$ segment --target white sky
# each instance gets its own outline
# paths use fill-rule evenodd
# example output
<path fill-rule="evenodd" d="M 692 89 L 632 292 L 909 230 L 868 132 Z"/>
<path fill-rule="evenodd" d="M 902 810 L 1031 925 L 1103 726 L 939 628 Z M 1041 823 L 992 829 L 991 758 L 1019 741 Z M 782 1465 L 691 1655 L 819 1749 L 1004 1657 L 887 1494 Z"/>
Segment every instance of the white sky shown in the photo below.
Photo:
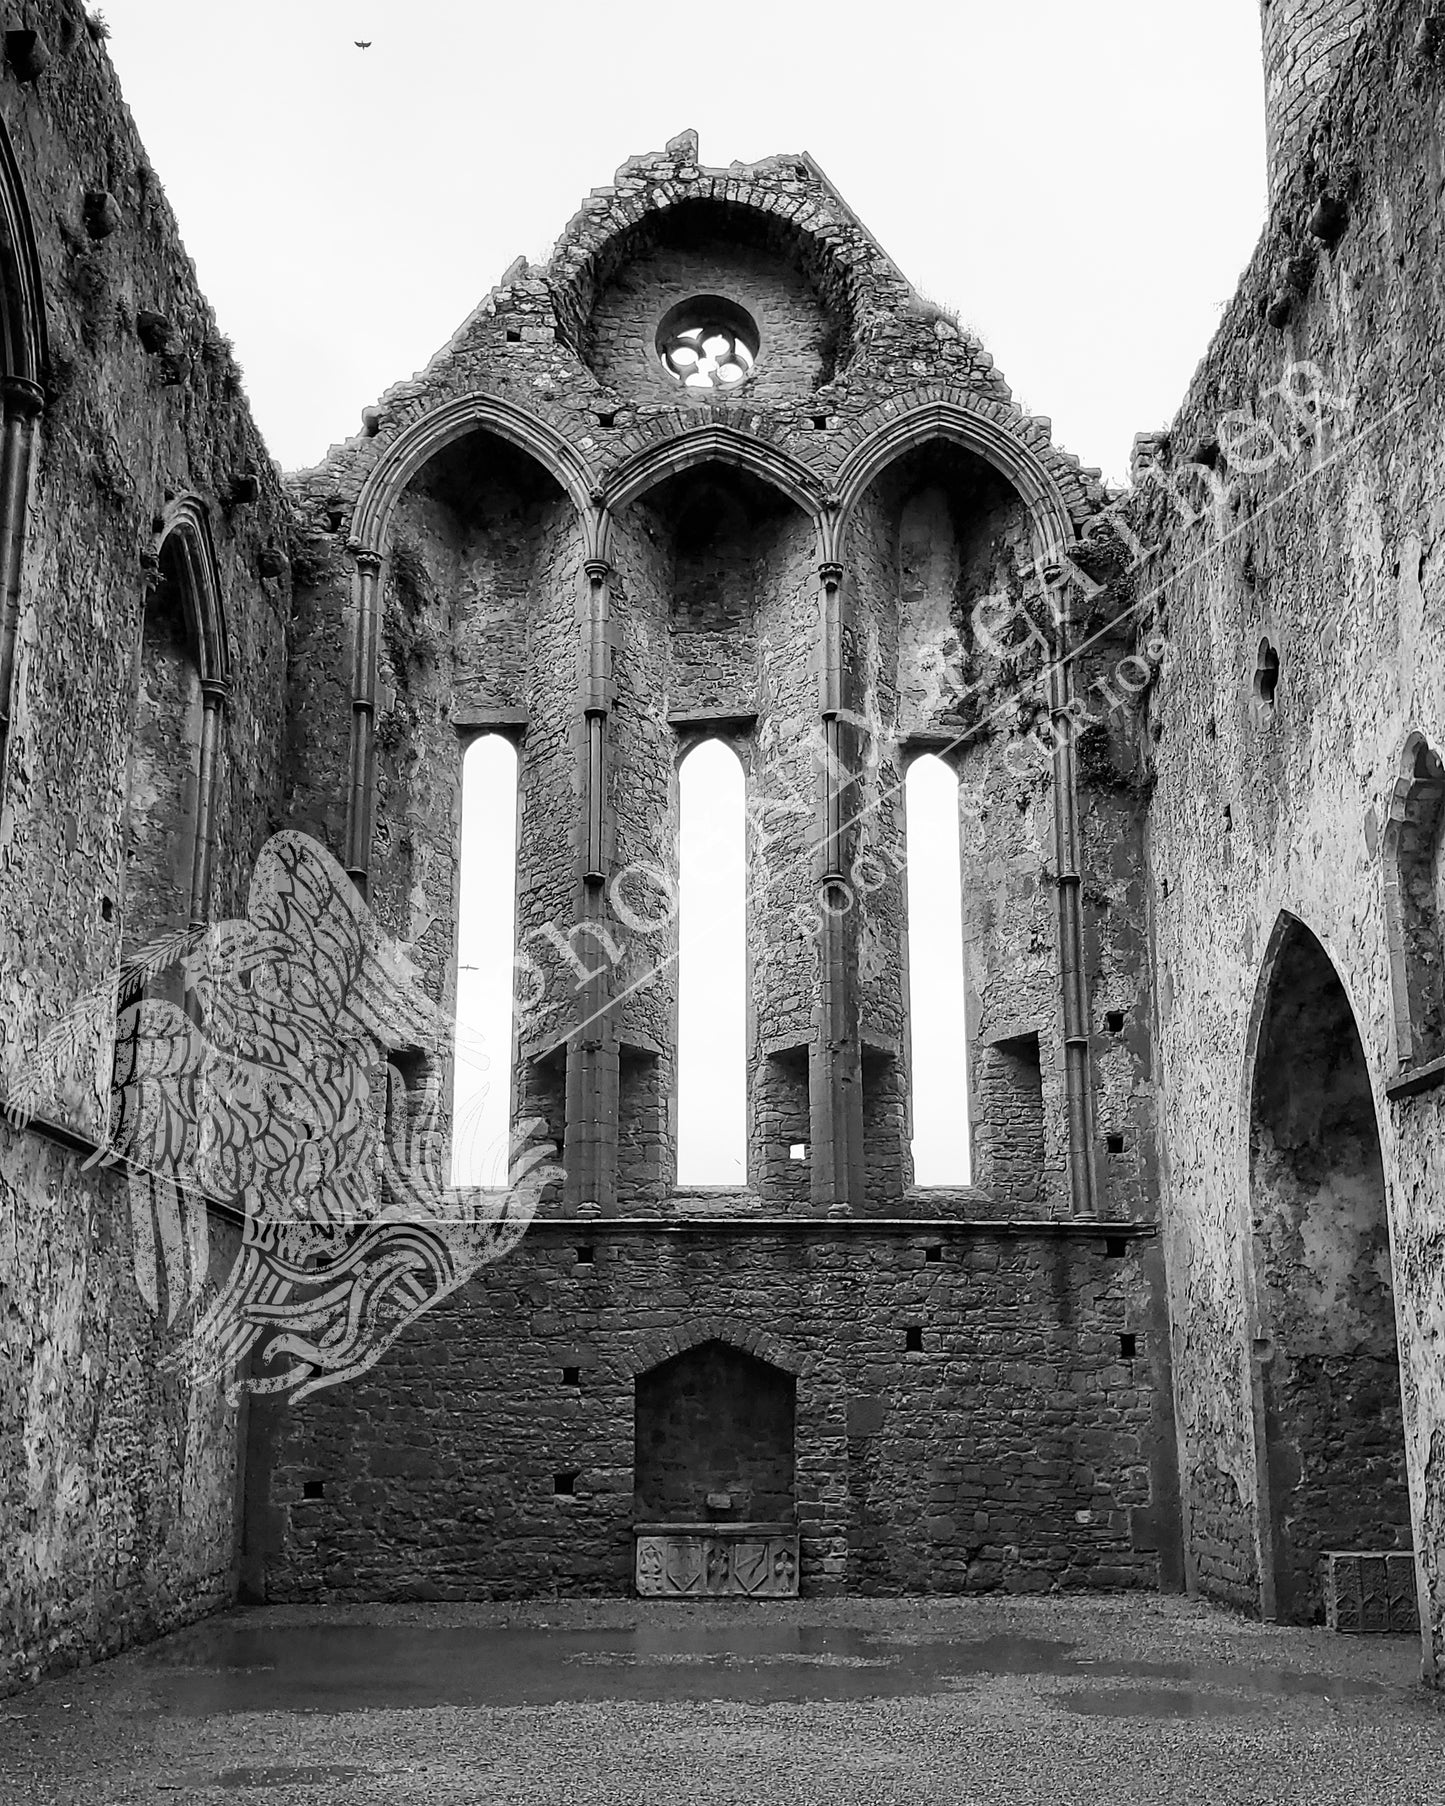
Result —
<path fill-rule="evenodd" d="M 896 0 L 885 9 L 796 0 L 673 11 L 628 0 L 551 0 L 506 7 L 455 0 L 268 0 L 104 0 L 112 58 L 223 330 L 234 339 L 256 415 L 273 453 L 288 469 L 311 463 L 358 426 L 361 407 L 427 361 L 520 251 L 539 261 L 589 188 L 607 183 L 621 160 L 695 126 L 707 164 L 808 149 L 916 286 L 978 330 L 1021 400 L 1053 419 L 1059 442 L 1121 480 L 1134 432 L 1159 427 L 1173 412 L 1258 235 L 1265 191 L 1257 0 Z"/>
<path fill-rule="evenodd" d="M 632 0 L 550 0 L 510 7 L 446 0 L 254 0 L 241 9 L 205 0 L 105 0 L 112 58 L 222 329 L 233 338 L 256 417 L 283 467 L 308 466 L 358 427 L 362 407 L 425 364 L 521 251 L 539 263 L 590 187 L 607 184 L 621 160 L 695 126 L 705 164 L 809 150 L 913 283 L 979 333 L 1024 406 L 1052 417 L 1056 441 L 1122 482 L 1133 435 L 1170 419 L 1256 241 L 1266 202 L 1257 0 L 895 0 L 886 8 L 787 0 L 670 10 Z M 739 1111 L 695 1107 L 742 1084 L 732 1028 L 692 1094 L 684 1076 L 679 1113 L 696 1126 L 692 1182 L 738 1183 L 742 1151 L 726 1139 Z M 472 1130 L 457 1176 L 499 1182 L 506 1088 L 495 1062 L 481 1094 L 456 1099 Z M 465 904 L 462 958 L 507 945 L 505 864 L 492 920 L 480 902 Z M 946 1062 L 958 1053 L 953 1025 L 914 1020 L 914 1061 L 957 1096 Z M 507 1015 L 479 973 L 464 975 L 463 1004 L 491 1050 L 508 1046 Z M 511 846 L 511 778 L 498 774 L 500 818 L 489 832 L 467 804 L 482 844 Z M 960 1152 L 919 1142 L 920 1175 L 956 1176 Z M 717 939 L 735 928 L 684 916 L 683 931 Z"/>
<path fill-rule="evenodd" d="M 910 763 L 905 783 L 906 877 L 908 940 L 914 1182 L 921 1186 L 966 1184 L 971 1177 L 963 956 L 962 897 L 958 781 L 954 770 L 938 757 L 924 756 Z"/>
<path fill-rule="evenodd" d="M 746 1021 L 748 992 L 745 931 L 746 869 L 744 772 L 736 755 L 719 741 L 708 741 L 688 754 L 679 770 L 680 810 L 678 1020 L 678 1178 L 680 1185 L 743 1185 L 746 1181 Z"/>

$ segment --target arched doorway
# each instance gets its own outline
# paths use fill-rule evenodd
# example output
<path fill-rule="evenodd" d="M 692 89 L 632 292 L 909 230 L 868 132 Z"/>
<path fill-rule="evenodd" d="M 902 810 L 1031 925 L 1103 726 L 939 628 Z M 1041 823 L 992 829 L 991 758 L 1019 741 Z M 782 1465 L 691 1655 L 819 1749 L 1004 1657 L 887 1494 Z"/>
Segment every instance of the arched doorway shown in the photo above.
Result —
<path fill-rule="evenodd" d="M 1251 1090 L 1249 1172 L 1258 1319 L 1255 1344 L 1264 1459 L 1265 1601 L 1284 1622 L 1315 1623 L 1324 1620 L 1326 1554 L 1409 1549 L 1410 1520 L 1384 1175 L 1376 1116 L 1364 1052 L 1347 995 L 1320 941 L 1294 917 L 1283 917 L 1266 970 Z"/>

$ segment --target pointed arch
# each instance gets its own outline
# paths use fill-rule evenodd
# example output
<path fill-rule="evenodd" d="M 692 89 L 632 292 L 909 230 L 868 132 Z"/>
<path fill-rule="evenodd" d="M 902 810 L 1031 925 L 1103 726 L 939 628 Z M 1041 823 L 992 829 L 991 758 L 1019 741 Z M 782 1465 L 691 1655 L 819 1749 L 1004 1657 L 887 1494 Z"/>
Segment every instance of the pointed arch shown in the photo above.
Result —
<path fill-rule="evenodd" d="M 953 401 L 933 400 L 883 423 L 852 449 L 839 470 L 836 485 L 841 539 L 845 538 L 857 502 L 880 474 L 905 453 L 932 440 L 943 439 L 960 445 L 993 466 L 1013 485 L 1029 510 L 1035 528 L 1037 557 L 1042 561 L 1057 561 L 1075 540 L 1074 523 L 1060 486 L 1042 456 L 1024 439 L 988 414 Z"/>
<path fill-rule="evenodd" d="M 42 388 L 48 372 L 49 354 L 43 286 L 35 237 L 22 177 L 8 131 L 0 120 L 0 376 Z"/>
<path fill-rule="evenodd" d="M 818 520 L 824 511 L 823 483 L 810 468 L 774 444 L 729 425 L 713 422 L 642 447 L 608 474 L 605 486 L 608 505 L 614 512 L 671 476 L 704 463 L 721 463 L 744 469 L 788 498 L 811 519 Z"/>
<path fill-rule="evenodd" d="M 711 1340 L 721 1341 L 766 1361 L 799 1379 L 810 1373 L 816 1358 L 799 1350 L 772 1333 L 736 1319 L 715 1314 L 691 1318 L 669 1330 L 653 1332 L 639 1340 L 623 1358 L 620 1369 L 623 1379 L 634 1378 L 663 1362 Z"/>
<path fill-rule="evenodd" d="M 13 717 L 23 569 L 36 422 L 44 406 L 49 357 L 43 286 L 28 202 L 10 136 L 0 120 L 0 404 L 3 408 L 3 445 L 0 449 L 0 798 L 4 794 Z"/>
<path fill-rule="evenodd" d="M 1264 1615 L 1302 1623 L 1323 1621 L 1325 1552 L 1408 1548 L 1410 1513 L 1386 1184 L 1373 1084 L 1356 1016 L 1340 973 L 1321 942 L 1299 917 L 1282 911 L 1267 949 L 1252 1010 L 1244 1080 L 1247 1115 L 1247 1324 L 1253 1364 L 1260 1589 Z"/>
<path fill-rule="evenodd" d="M 208 511 L 199 498 L 192 495 L 177 499 L 166 505 L 154 546 L 158 568 L 179 586 L 194 637 L 199 671 L 203 684 L 230 685 L 230 653 L 222 592 Z"/>
<path fill-rule="evenodd" d="M 587 459 L 553 426 L 538 415 L 496 396 L 472 392 L 434 409 L 402 428 L 387 444 L 362 485 L 352 518 L 352 550 L 361 553 L 384 554 L 393 510 L 400 496 L 433 458 L 454 441 L 477 432 L 488 432 L 529 454 L 565 491 L 584 520 L 590 520 L 596 480 Z"/>

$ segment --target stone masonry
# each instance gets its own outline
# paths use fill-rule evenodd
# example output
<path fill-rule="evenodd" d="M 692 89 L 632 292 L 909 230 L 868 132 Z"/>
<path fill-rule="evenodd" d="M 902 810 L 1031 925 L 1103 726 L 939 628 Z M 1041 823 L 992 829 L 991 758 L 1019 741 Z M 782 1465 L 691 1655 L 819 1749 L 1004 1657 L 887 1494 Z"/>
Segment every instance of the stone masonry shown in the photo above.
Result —
<path fill-rule="evenodd" d="M 1416 1574 L 1427 1675 L 1445 1665 L 1445 1279 L 1440 1127 L 1445 695 L 1434 650 L 1441 584 L 1438 436 L 1445 18 L 1417 0 L 1263 7 L 1273 213 L 1174 426 L 1140 438 L 1131 489 L 1113 495 L 1019 406 L 981 343 L 912 289 L 808 154 L 709 167 L 687 130 L 590 193 L 542 266 L 518 259 L 420 374 L 387 390 L 317 468 L 282 478 L 268 458 L 104 54 L 79 0 L 6 7 L 0 141 L 0 1088 L 32 1103 L 0 1124 L 0 1687 L 112 1650 L 233 1600 L 461 1599 L 626 1590 L 639 1524 L 768 1522 L 798 1534 L 803 1594 L 1187 1587 L 1269 1616 L 1321 1622 L 1330 1578 L 1364 1556 Z M 130 1273 L 154 1226 L 106 1152 L 117 1044 L 114 973 L 138 950 L 239 911 L 259 848 L 283 827 L 321 841 L 416 968 L 443 1021 L 456 1010 L 462 755 L 488 732 L 519 754 L 512 1124 L 557 1157 L 522 1244 L 417 1320 L 367 1373 L 295 1403 L 189 1375 L 176 1273 L 148 1305 Z M 747 788 L 747 1184 L 685 1189 L 677 1178 L 679 764 L 710 738 L 737 754 Z M 971 1183 L 914 1183 L 904 773 L 929 753 L 957 775 Z M 411 1113 L 451 1096 L 453 1048 L 401 1044 L 386 1055 Z M 215 1203 L 202 1302 L 226 1279 L 244 1226 Z M 144 993 L 193 1007 L 179 966 L 153 959 Z"/>

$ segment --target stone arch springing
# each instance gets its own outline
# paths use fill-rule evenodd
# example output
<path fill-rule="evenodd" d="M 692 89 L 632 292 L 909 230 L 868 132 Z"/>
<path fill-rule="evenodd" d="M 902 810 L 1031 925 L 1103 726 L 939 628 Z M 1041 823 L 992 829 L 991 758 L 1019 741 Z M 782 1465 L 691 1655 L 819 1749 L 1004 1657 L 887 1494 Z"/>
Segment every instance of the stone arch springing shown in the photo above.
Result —
<path fill-rule="evenodd" d="M 1410 1521 L 1386 1192 L 1374 1098 L 1365 1053 L 1345 987 L 1319 940 L 1295 917 L 1285 914 L 1277 926 L 1260 980 L 1247 1080 L 1257 1433 L 1261 1456 L 1260 1549 L 1265 1610 L 1289 1622 L 1319 1622 L 1324 1614 L 1324 1554 L 1409 1548 Z"/>
<path fill-rule="evenodd" d="M 1423 736 L 1413 733 L 1407 742 L 1391 800 L 1384 846 L 1385 891 L 1397 1068 L 1402 1072 L 1445 1057 L 1445 923 L 1442 919 L 1442 893 L 1445 889 L 1445 765 Z"/>

